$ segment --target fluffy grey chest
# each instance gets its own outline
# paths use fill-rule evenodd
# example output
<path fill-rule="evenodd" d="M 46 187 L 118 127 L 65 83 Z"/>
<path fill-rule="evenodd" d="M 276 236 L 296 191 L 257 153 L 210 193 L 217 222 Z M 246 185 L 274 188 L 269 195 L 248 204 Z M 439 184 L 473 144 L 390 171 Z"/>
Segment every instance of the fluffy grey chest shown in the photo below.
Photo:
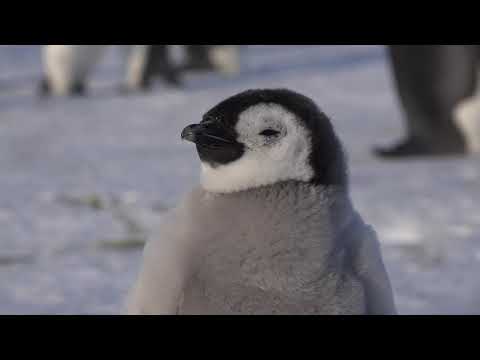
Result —
<path fill-rule="evenodd" d="M 295 211 L 279 212 L 259 206 L 247 208 L 239 214 L 228 214 L 228 210 L 222 209 L 223 219 L 222 223 L 208 224 L 212 237 L 195 251 L 197 260 L 190 279 L 186 284 L 179 313 L 192 314 L 302 314 L 328 312 L 334 299 L 345 288 L 344 281 L 352 282 L 340 269 L 331 269 L 328 255 L 332 237 L 327 214 L 318 214 L 314 217 L 300 216 Z"/>

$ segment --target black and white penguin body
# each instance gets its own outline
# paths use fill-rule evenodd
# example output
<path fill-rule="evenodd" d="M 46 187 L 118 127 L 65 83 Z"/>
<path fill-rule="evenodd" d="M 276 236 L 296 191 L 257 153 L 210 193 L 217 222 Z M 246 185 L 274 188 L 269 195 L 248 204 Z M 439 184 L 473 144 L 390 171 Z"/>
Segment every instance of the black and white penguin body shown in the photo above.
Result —
<path fill-rule="evenodd" d="M 200 45 L 187 47 L 187 60 L 189 64 L 183 69 L 175 64 L 170 57 L 169 45 L 120 45 L 123 52 L 123 67 L 124 77 L 121 88 L 124 92 L 132 92 L 150 89 L 155 78 L 160 77 L 169 85 L 181 86 L 180 72 L 196 69 L 205 69 L 216 70 L 223 74 L 230 76 L 238 73 L 240 65 L 239 60 L 238 47 L 233 45 L 212 46 Z M 42 57 L 44 72 L 40 90 L 42 94 L 65 95 L 82 95 L 86 93 L 89 77 L 101 59 L 108 45 L 45 45 L 42 50 Z"/>
<path fill-rule="evenodd" d="M 42 47 L 42 58 L 44 70 L 44 78 L 42 81 L 42 91 L 56 95 L 72 95 L 76 94 L 80 95 L 84 93 L 87 80 L 95 66 L 101 58 L 105 50 L 107 45 L 47 45 Z"/>
<path fill-rule="evenodd" d="M 127 71 L 128 77 L 126 83 L 130 90 L 150 90 L 154 82 L 157 78 L 162 78 L 167 84 L 175 86 L 181 86 L 180 72 L 172 60 L 170 54 L 170 45 L 150 45 L 143 48 L 134 48 L 132 54 L 130 70 Z"/>
<path fill-rule="evenodd" d="M 455 119 L 455 123 L 465 136 L 468 151 L 471 153 L 480 153 L 480 90 L 478 87 L 473 97 L 470 97 L 462 101 L 455 109 L 454 113 Z"/>
<path fill-rule="evenodd" d="M 240 49 L 238 45 L 185 45 L 185 60 L 180 67 L 183 71 L 217 71 L 221 74 L 228 76 L 232 76 L 238 74 L 240 70 Z"/>
<path fill-rule="evenodd" d="M 44 76 L 41 86 L 41 90 L 44 94 L 63 95 L 81 95 L 85 94 L 91 75 L 97 65 L 101 60 L 106 50 L 111 45 L 47 45 L 42 48 L 42 53 L 44 72 Z M 122 88 L 130 91 L 136 91 L 145 89 L 145 80 L 151 45 L 121 45 L 123 62 L 123 73 Z"/>
<path fill-rule="evenodd" d="M 250 90 L 227 99 L 205 114 L 201 122 L 183 129 L 182 138 L 195 143 L 202 166 L 201 186 L 194 190 L 167 216 L 158 238 L 152 240 L 146 245 L 144 259 L 138 280 L 129 296 L 128 314 L 396 314 L 392 291 L 375 233 L 354 210 L 349 197 L 345 161 L 340 143 L 329 120 L 309 98 L 288 90 Z"/>
<path fill-rule="evenodd" d="M 238 45 L 223 45 L 219 46 L 215 46 L 211 49 L 210 53 L 210 57 L 212 62 L 218 71 L 223 74 L 229 76 L 233 76 L 238 74 L 240 70 L 240 49 Z"/>

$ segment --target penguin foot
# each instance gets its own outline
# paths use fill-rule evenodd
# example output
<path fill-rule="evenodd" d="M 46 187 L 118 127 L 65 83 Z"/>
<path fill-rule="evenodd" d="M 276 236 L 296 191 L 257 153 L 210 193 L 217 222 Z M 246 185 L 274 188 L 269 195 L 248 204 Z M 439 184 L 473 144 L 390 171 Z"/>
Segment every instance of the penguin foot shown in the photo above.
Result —
<path fill-rule="evenodd" d="M 400 158 L 424 157 L 433 156 L 459 156 L 466 155 L 467 152 L 463 144 L 458 144 L 446 146 L 435 144 L 429 144 L 414 138 L 410 138 L 390 147 L 378 147 L 373 150 L 374 154 L 378 157 L 387 159 Z"/>
<path fill-rule="evenodd" d="M 73 96 L 85 96 L 86 94 L 86 89 L 85 84 L 81 83 L 75 83 L 70 90 L 70 95 Z"/>
<path fill-rule="evenodd" d="M 119 95 L 127 95 L 131 93 L 131 91 L 128 87 L 127 85 L 123 84 L 117 86 L 116 91 Z"/>
<path fill-rule="evenodd" d="M 146 92 L 152 90 L 155 81 L 161 79 L 169 85 L 176 87 L 180 87 L 183 85 L 178 68 L 168 65 L 158 66 L 155 70 L 155 72 L 145 73 L 137 87 L 138 90 Z"/>
<path fill-rule="evenodd" d="M 47 79 L 46 78 L 42 78 L 38 84 L 37 93 L 39 96 L 43 97 L 47 96 L 51 94 L 51 88 L 49 83 Z"/>
<path fill-rule="evenodd" d="M 145 77 L 139 84 L 138 86 L 138 90 L 145 92 L 147 92 L 151 91 L 153 86 L 151 78 L 146 79 Z"/>
<path fill-rule="evenodd" d="M 164 81 L 168 84 L 175 87 L 180 87 L 184 84 L 183 83 L 180 78 L 179 73 L 176 71 L 167 71 L 161 75 Z"/>

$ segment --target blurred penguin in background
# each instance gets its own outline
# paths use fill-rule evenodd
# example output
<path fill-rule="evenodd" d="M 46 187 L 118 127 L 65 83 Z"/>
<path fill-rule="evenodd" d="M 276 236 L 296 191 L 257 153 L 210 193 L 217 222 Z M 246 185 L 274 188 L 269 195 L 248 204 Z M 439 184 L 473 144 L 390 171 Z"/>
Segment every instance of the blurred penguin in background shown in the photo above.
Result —
<path fill-rule="evenodd" d="M 90 78 L 95 68 L 103 56 L 108 45 L 45 45 L 42 50 L 42 55 L 44 74 L 39 91 L 43 95 L 62 95 L 73 96 L 86 94 Z M 131 92 L 151 89 L 153 77 L 161 75 L 166 82 L 173 85 L 180 85 L 174 65 L 168 60 L 167 45 L 120 45 L 123 52 L 124 72 L 125 76 L 121 88 L 122 92 Z"/>
<path fill-rule="evenodd" d="M 141 49 L 131 48 L 126 48 L 127 54 L 124 59 L 127 59 L 126 68 L 127 76 L 126 85 L 122 90 L 131 91 L 141 90 L 146 91 L 151 90 L 156 79 L 160 79 L 170 86 L 178 87 L 182 85 L 180 78 L 180 72 L 178 68 L 171 59 L 169 51 L 169 45 L 153 45 L 145 46 Z"/>
<path fill-rule="evenodd" d="M 184 61 L 178 64 L 174 61 L 171 53 L 172 45 L 150 45 L 145 50 L 145 54 L 140 53 L 137 60 L 132 60 L 132 64 L 129 68 L 128 72 L 130 73 L 127 83 L 130 89 L 150 90 L 154 84 L 155 80 L 160 79 L 170 86 L 179 87 L 183 85 L 181 78 L 183 74 L 190 72 L 218 72 L 224 75 L 231 76 L 237 74 L 240 68 L 238 46 L 216 45 L 184 45 Z M 139 65 L 132 65 L 137 62 Z"/>
<path fill-rule="evenodd" d="M 471 133 L 473 127 L 471 123 L 459 121 L 456 116 L 457 107 L 475 94 L 480 56 L 480 46 L 476 45 L 389 45 L 388 50 L 396 87 L 404 113 L 407 136 L 397 144 L 390 147 L 375 149 L 375 155 L 384 158 L 401 158 L 421 156 L 433 156 L 464 155 L 473 150 L 469 145 L 474 137 L 480 135 Z"/>
<path fill-rule="evenodd" d="M 211 45 L 185 45 L 185 50 L 186 60 L 182 67 L 183 70 L 188 71 L 211 71 L 215 68 L 209 56 L 209 52 Z"/>
<path fill-rule="evenodd" d="M 53 94 L 54 95 L 85 95 L 87 82 L 95 66 L 101 58 L 107 45 L 45 45 L 42 49 L 42 58 L 44 73 L 40 86 L 41 95 Z"/>
<path fill-rule="evenodd" d="M 231 76 L 236 74 L 240 71 L 239 52 L 239 46 L 233 45 L 185 45 L 186 60 L 180 68 L 184 71 L 217 71 L 224 75 Z"/>

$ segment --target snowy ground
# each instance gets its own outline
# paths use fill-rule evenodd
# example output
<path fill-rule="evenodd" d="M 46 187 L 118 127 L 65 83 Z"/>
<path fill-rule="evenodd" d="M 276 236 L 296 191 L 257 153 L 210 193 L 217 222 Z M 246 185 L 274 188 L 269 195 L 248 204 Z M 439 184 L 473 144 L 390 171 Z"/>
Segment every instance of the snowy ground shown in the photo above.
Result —
<path fill-rule="evenodd" d="M 330 116 L 348 151 L 354 203 L 368 222 L 375 226 L 382 242 L 385 261 L 392 280 L 400 314 L 480 314 L 480 283 L 477 277 L 480 272 L 480 163 L 478 157 L 456 160 L 382 162 L 371 156 L 371 146 L 395 141 L 402 133 L 401 115 L 391 83 L 383 48 L 374 46 L 254 46 L 246 48 L 243 54 L 244 69 L 240 78 L 226 79 L 214 74 L 188 77 L 185 90 L 173 90 L 160 86 L 149 95 L 120 96 L 114 91 L 120 74 L 118 51 L 112 48 L 95 74 L 91 98 L 84 99 L 53 99 L 41 101 L 34 96 L 35 82 L 40 75 L 39 50 L 37 46 L 0 46 L 0 241 L 0 314 L 113 314 L 121 312 L 121 305 L 138 269 L 141 253 L 140 242 L 168 207 L 172 206 L 198 179 L 198 162 L 193 148 L 179 139 L 180 130 L 187 124 L 198 121 L 204 111 L 226 97 L 247 88 L 262 87 L 288 87 L 313 97 Z M 146 232 L 142 233 L 122 215 L 122 208 L 139 219 Z"/>

